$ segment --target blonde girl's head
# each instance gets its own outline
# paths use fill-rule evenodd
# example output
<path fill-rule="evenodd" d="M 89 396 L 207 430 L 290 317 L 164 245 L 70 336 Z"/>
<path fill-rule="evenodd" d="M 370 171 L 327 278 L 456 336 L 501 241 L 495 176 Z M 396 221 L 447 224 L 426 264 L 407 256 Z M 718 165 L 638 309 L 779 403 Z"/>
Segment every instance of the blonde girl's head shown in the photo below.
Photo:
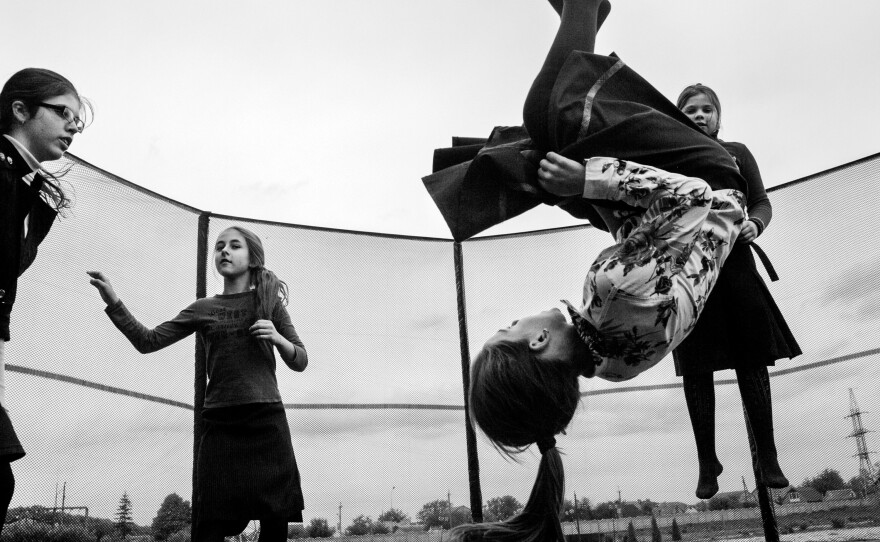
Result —
<path fill-rule="evenodd" d="M 288 287 L 286 283 L 278 278 L 275 273 L 265 267 L 266 260 L 264 247 L 259 237 L 253 232 L 243 227 L 237 225 L 226 229 L 220 234 L 230 231 L 234 231 L 238 233 L 247 246 L 248 256 L 247 267 L 249 274 L 249 285 L 255 290 L 256 298 L 256 311 L 258 319 L 271 319 L 276 303 L 288 304 Z"/>
<path fill-rule="evenodd" d="M 694 122 L 699 125 L 702 130 L 712 137 L 717 137 L 721 127 L 720 121 L 721 115 L 720 101 L 715 91 L 711 88 L 700 83 L 689 86 L 682 90 L 676 102 L 677 107 Z"/>

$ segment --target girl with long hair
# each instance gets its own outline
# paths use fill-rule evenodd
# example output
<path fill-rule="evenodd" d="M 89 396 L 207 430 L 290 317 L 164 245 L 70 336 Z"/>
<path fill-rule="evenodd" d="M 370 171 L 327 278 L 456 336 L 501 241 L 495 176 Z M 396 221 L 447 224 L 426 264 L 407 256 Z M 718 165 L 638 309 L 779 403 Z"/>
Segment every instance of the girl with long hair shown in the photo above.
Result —
<path fill-rule="evenodd" d="M 260 542 L 278 542 L 287 540 L 287 522 L 302 522 L 303 496 L 286 416 L 277 383 L 274 349 L 290 369 L 300 372 L 308 366 L 307 354 L 285 308 L 288 298 L 288 286 L 266 267 L 263 246 L 257 235 L 241 226 L 232 226 L 219 234 L 214 249 L 214 265 L 224 281 L 223 293 L 195 301 L 171 320 L 149 329 L 137 321 L 118 297 L 106 276 L 98 271 L 90 271 L 91 281 L 107 305 L 106 312 L 116 326 L 141 353 L 154 352 L 197 332 L 204 341 L 208 381 L 202 414 L 205 427 L 199 446 L 196 473 L 199 524 L 196 528 L 199 542 L 222 542 L 223 538 L 241 533 L 250 520 L 260 520 Z"/>
<path fill-rule="evenodd" d="M 68 79 L 50 70 L 28 67 L 11 76 L 0 91 L 0 201 L 0 533 L 14 492 L 15 480 L 10 464 L 26 455 L 8 415 L 5 394 L 5 345 L 10 339 L 11 311 L 17 297 L 18 279 L 34 262 L 39 244 L 46 238 L 59 212 L 70 206 L 70 195 L 59 182 L 64 173 L 53 173 L 44 168 L 43 163 L 58 160 L 72 144 L 74 137 L 83 130 L 85 123 L 82 119 L 89 106 Z"/>
<path fill-rule="evenodd" d="M 607 0 L 550 0 L 560 17 L 560 27 L 524 103 L 523 120 L 530 141 L 525 145 L 541 153 L 534 184 L 560 201 L 586 200 L 596 212 L 588 216 L 595 226 L 612 233 L 616 244 L 602 251 L 586 272 L 581 305 L 565 302 L 568 316 L 557 308 L 519 319 L 490 338 L 473 360 L 468 401 L 471 420 L 503 454 L 518 454 L 536 443 L 542 455 L 536 480 L 523 512 L 504 522 L 460 526 L 453 530 L 455 540 L 564 541 L 559 517 L 563 500 L 564 473 L 554 437 L 568 427 L 579 402 L 579 376 L 625 382 L 652 367 L 679 345 L 693 329 L 746 220 L 745 203 L 747 185 L 730 154 L 618 57 L 593 54 L 596 34 L 611 9 Z"/>

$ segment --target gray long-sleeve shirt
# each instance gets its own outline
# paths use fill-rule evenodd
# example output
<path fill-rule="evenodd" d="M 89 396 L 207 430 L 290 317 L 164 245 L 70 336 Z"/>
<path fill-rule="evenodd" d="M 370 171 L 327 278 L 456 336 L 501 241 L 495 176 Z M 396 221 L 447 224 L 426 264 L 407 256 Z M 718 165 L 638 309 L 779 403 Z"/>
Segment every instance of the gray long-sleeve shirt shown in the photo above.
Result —
<path fill-rule="evenodd" d="M 172 344 L 195 332 L 199 333 L 204 340 L 206 352 L 206 370 L 208 378 L 204 407 L 209 408 L 254 403 L 281 402 L 275 373 L 276 365 L 273 349 L 269 345 L 252 337 L 248 329 L 257 321 L 255 313 L 255 292 L 215 296 L 197 300 L 178 314 L 175 318 L 150 329 L 139 323 L 121 301 L 107 307 L 106 312 L 116 326 L 141 353 L 153 352 Z M 293 370 L 301 370 L 307 365 L 307 353 L 292 324 L 286 308 L 280 302 L 275 305 L 272 321 L 277 331 L 295 346 L 296 357 L 287 363 Z"/>

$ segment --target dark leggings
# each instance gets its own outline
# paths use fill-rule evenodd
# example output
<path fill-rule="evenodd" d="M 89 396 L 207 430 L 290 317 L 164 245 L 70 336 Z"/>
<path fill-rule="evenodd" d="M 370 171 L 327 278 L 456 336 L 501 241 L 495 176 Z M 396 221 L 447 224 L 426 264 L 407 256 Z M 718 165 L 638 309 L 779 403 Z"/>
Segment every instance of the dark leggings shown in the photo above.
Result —
<path fill-rule="evenodd" d="M 766 366 L 736 369 L 737 381 L 748 422 L 754 437 L 759 459 L 769 467 L 775 465 L 777 456 L 772 419 L 772 408 L 769 375 Z M 713 469 L 718 462 L 715 446 L 715 399 L 713 373 L 684 375 L 683 382 L 685 396 L 694 432 L 701 469 Z"/>
<path fill-rule="evenodd" d="M 5 523 L 9 505 L 13 496 L 15 485 L 15 479 L 9 462 L 0 460 L 0 532 L 1 534 Z"/>
<path fill-rule="evenodd" d="M 538 148 L 546 151 L 557 150 L 552 148 L 553 139 L 549 131 L 548 112 L 552 88 L 563 65 L 572 51 L 594 52 L 599 23 L 600 0 L 567 0 L 563 6 L 559 28 L 542 66 L 529 91 L 524 104 L 523 115 L 524 125 L 532 141 Z"/>
<path fill-rule="evenodd" d="M 200 542 L 223 542 L 225 537 L 239 535 L 247 526 L 249 520 L 230 520 L 226 521 L 206 521 L 200 525 L 198 538 Z M 287 542 L 287 522 L 282 519 L 273 519 L 271 520 L 260 520 L 260 533 L 258 542 Z"/>

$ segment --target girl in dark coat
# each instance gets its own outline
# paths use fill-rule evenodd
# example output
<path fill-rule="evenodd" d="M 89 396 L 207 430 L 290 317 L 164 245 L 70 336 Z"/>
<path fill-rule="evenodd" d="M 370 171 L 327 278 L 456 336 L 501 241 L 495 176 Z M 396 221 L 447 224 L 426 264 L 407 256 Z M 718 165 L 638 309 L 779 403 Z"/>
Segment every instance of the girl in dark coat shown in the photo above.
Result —
<path fill-rule="evenodd" d="M 801 351 L 756 267 L 750 246 L 769 224 L 773 213 L 755 159 L 744 144 L 717 140 L 721 109 L 717 94 L 710 88 L 697 83 L 684 89 L 677 100 L 677 106 L 702 130 L 720 143 L 734 159 L 748 185 L 748 204 L 749 220 L 743 225 L 742 232 L 724 267 L 695 329 L 674 352 L 676 374 L 682 376 L 686 401 L 693 427 L 699 460 L 699 475 L 696 496 L 706 500 L 718 492 L 717 476 L 723 471 L 715 451 L 715 402 L 713 372 L 725 369 L 734 369 L 748 421 L 757 448 L 759 481 L 770 488 L 783 488 L 789 485 L 778 464 L 773 431 L 770 387 L 767 366 L 773 366 L 776 359 L 796 357 Z"/>
<path fill-rule="evenodd" d="M 16 295 L 18 277 L 34 262 L 38 246 L 47 235 L 59 211 L 69 205 L 68 196 L 58 182 L 57 176 L 44 170 L 40 163 L 59 159 L 72 143 L 74 136 L 83 130 L 82 111 L 84 103 L 72 84 L 61 75 L 45 69 L 27 68 L 16 73 L 7 81 L 0 93 L 0 532 L 3 526 L 15 483 L 10 463 L 26 455 L 7 413 L 4 393 L 5 345 L 10 339 L 10 315 Z"/>

